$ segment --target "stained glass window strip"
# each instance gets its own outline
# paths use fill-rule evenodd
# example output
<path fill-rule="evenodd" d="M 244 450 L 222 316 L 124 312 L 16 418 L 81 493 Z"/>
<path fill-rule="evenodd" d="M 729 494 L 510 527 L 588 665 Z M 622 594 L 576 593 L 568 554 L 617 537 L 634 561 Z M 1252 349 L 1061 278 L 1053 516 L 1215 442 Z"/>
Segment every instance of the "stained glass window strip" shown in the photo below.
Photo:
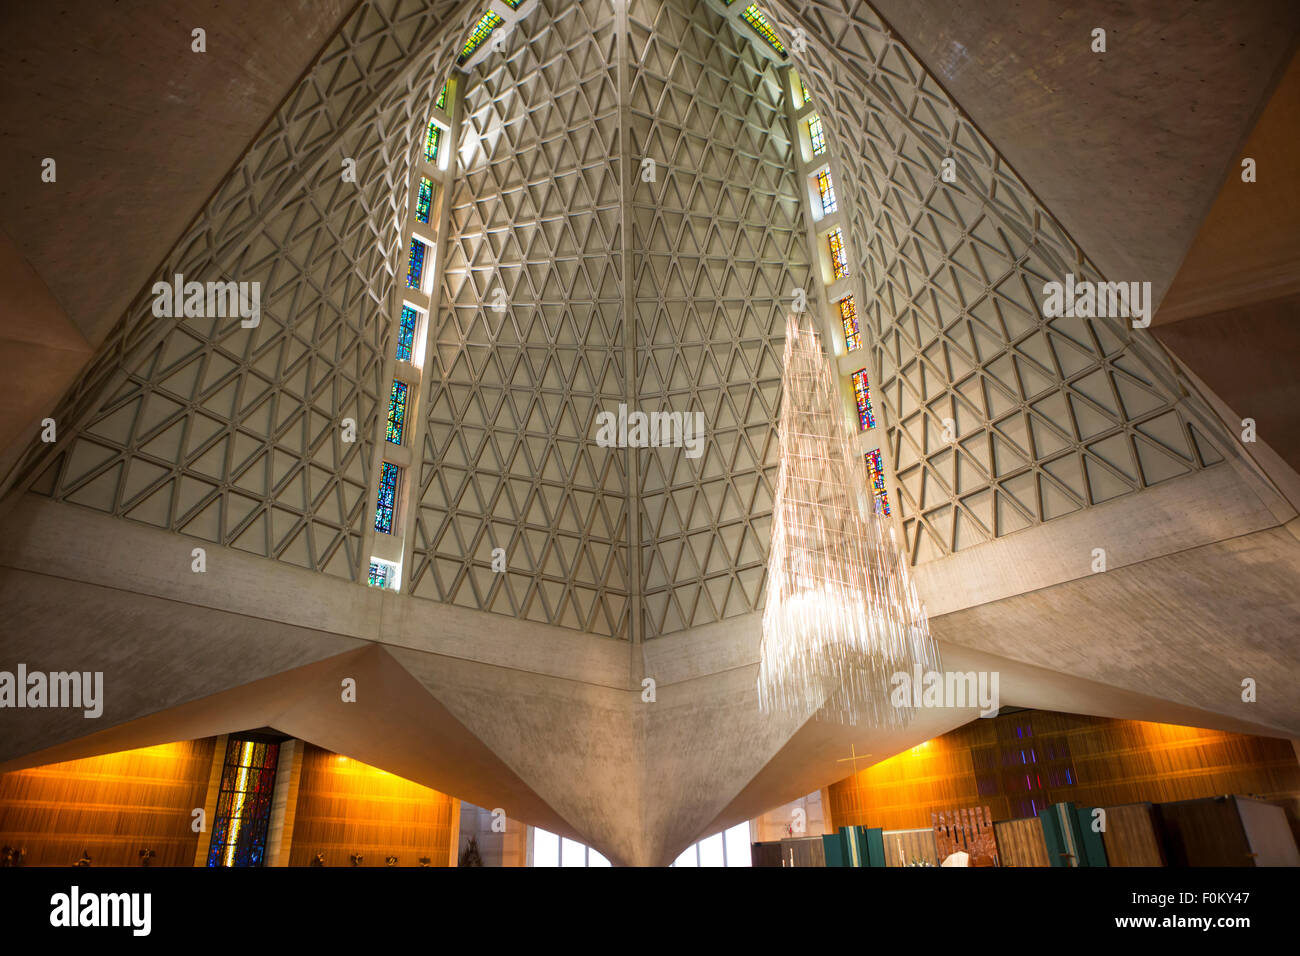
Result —
<path fill-rule="evenodd" d="M 408 273 L 406 282 L 407 288 L 422 289 L 422 278 L 426 249 L 425 244 L 418 239 L 412 238 L 410 246 L 408 261 Z"/>
<path fill-rule="evenodd" d="M 372 558 L 369 568 L 368 585 L 385 589 L 396 589 L 398 580 L 397 565 L 390 562 Z"/>
<path fill-rule="evenodd" d="M 864 456 L 867 466 L 869 479 L 876 506 L 877 512 L 888 516 L 891 512 L 886 488 L 883 468 L 879 448 L 869 452 Z"/>
<path fill-rule="evenodd" d="M 833 184 L 829 170 L 823 170 L 816 174 L 817 187 L 819 192 L 823 213 L 828 214 L 836 211 L 838 207 Z"/>
<path fill-rule="evenodd" d="M 422 177 L 418 190 L 416 206 L 416 218 L 420 223 L 429 224 L 433 187 L 432 181 Z"/>
<path fill-rule="evenodd" d="M 818 156 L 826 152 L 826 144 L 823 126 L 819 116 L 813 116 L 807 124 L 813 156 Z"/>
<path fill-rule="evenodd" d="M 436 163 L 438 155 L 441 133 L 441 128 L 435 122 L 430 121 L 427 132 L 424 150 L 424 155 L 425 161 L 432 163 Z"/>
<path fill-rule="evenodd" d="M 442 86 L 434 105 L 439 109 L 445 109 L 447 100 L 448 85 L 445 81 Z"/>
<path fill-rule="evenodd" d="M 876 423 L 870 397 L 869 385 L 866 370 L 861 368 L 852 375 L 854 392 L 859 414 L 861 430 L 867 430 L 875 427 Z"/>
<path fill-rule="evenodd" d="M 849 276 L 849 271 L 846 252 L 843 240 L 842 230 L 838 227 L 828 234 L 828 242 L 834 278 L 841 279 Z"/>
<path fill-rule="evenodd" d="M 390 392 L 386 431 L 386 440 L 390 443 L 398 445 L 402 444 L 407 407 L 408 389 L 407 383 L 395 381 Z"/>
<path fill-rule="evenodd" d="M 486 11 L 476 23 L 465 43 L 457 59 L 457 65 L 463 65 L 486 40 L 493 30 L 503 22 L 502 18 L 492 11 Z"/>
<path fill-rule="evenodd" d="M 787 55 L 786 50 L 767 17 L 761 12 L 756 4 L 750 4 L 742 13 L 742 18 L 777 52 L 783 56 Z"/>
<path fill-rule="evenodd" d="M 395 508 L 401 469 L 388 461 L 382 463 L 375 522 L 375 530 L 384 534 L 391 534 L 394 520 Z"/>
<path fill-rule="evenodd" d="M 517 9 L 524 0 L 505 0 L 506 4 L 512 9 Z"/>
<path fill-rule="evenodd" d="M 802 77 L 799 80 L 801 99 L 800 106 L 804 106 L 811 102 L 811 95 Z"/>
<path fill-rule="evenodd" d="M 397 344 L 396 357 L 399 361 L 411 362 L 413 346 L 420 312 L 411 306 L 404 306 L 401 313 Z"/>
<path fill-rule="evenodd" d="M 857 320 L 855 303 L 852 295 L 847 295 L 839 300 L 838 304 L 844 332 L 847 351 L 853 351 L 861 347 L 861 339 Z"/>
<path fill-rule="evenodd" d="M 264 865 L 273 789 L 275 780 L 279 744 L 231 738 L 226 747 L 207 865 L 211 867 L 254 867 Z"/>

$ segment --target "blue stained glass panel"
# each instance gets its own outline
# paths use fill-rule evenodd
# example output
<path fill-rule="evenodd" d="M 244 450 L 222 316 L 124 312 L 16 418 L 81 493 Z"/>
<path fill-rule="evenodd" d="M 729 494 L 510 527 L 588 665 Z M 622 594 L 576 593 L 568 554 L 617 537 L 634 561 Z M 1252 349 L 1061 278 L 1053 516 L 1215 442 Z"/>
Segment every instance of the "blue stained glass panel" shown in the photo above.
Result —
<path fill-rule="evenodd" d="M 391 589 L 395 582 L 397 566 L 389 562 L 373 559 L 369 566 L 368 585 L 385 589 Z"/>
<path fill-rule="evenodd" d="M 375 530 L 384 534 L 391 534 L 394 520 L 396 498 L 398 490 L 400 474 L 400 467 L 388 462 L 382 463 L 375 522 Z"/>
<path fill-rule="evenodd" d="M 408 386 L 405 382 L 396 381 L 392 387 L 388 409 L 386 432 L 386 440 L 390 443 L 398 445 L 402 443 L 407 405 Z"/>
<path fill-rule="evenodd" d="M 422 177 L 418 190 L 416 208 L 416 217 L 418 221 L 425 224 L 429 224 L 433 186 L 430 180 Z"/>
<path fill-rule="evenodd" d="M 419 315 L 417 310 L 409 306 L 404 306 L 401 313 L 396 353 L 396 357 L 399 361 L 412 362 L 412 352 Z"/>
<path fill-rule="evenodd" d="M 425 258 L 426 246 L 420 239 L 412 238 L 410 246 L 408 261 L 408 273 L 406 282 L 407 288 L 422 289 L 422 276 Z"/>

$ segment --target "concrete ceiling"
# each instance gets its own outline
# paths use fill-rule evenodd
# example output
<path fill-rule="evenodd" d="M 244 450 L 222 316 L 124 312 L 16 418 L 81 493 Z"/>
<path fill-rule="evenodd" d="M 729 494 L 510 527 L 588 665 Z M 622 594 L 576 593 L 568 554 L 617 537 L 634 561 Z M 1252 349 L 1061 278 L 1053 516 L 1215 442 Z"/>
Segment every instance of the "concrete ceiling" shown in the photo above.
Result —
<path fill-rule="evenodd" d="M 1245 141 L 1233 155 L 1224 181 L 1152 323 L 1159 327 L 1210 314 L 1237 310 L 1300 293 L 1300 152 L 1295 145 L 1300 124 L 1300 53 L 1293 58 Z M 1255 181 L 1243 181 L 1242 160 L 1255 160 Z"/>
<path fill-rule="evenodd" d="M 882 759 L 970 719 L 969 710 L 929 711 L 903 733 L 836 727 L 801 713 L 762 718 L 754 694 L 772 479 L 781 291 L 810 268 L 779 84 L 734 10 L 676 0 L 639 0 L 617 16 L 604 1 L 541 0 L 471 77 L 444 279 L 424 414 L 431 439 L 413 453 L 421 480 L 410 523 L 418 565 L 401 594 L 366 587 L 364 553 L 378 454 L 371 434 L 342 450 L 331 438 L 335 418 L 379 421 L 401 257 L 408 176 L 433 97 L 479 7 L 451 1 L 366 0 L 216 191 L 182 242 L 183 214 L 149 261 L 113 261 L 125 289 L 113 333 L 60 408 L 61 443 L 30 448 L 0 526 L 3 658 L 47 670 L 103 670 L 110 692 L 99 734 L 74 712 L 22 710 L 0 749 L 0 770 L 187 736 L 269 726 L 591 844 L 617 863 L 665 864 L 694 839 L 841 778 L 850 744 Z M 1144 332 L 1041 320 L 1031 286 L 1067 268 L 1167 286 L 1296 30 L 1294 15 L 1227 22 L 1226 6 L 1100 10 L 1112 25 L 1105 70 L 1087 58 L 1087 18 L 1078 14 L 883 4 L 894 26 L 956 97 L 955 104 L 864 3 L 776 3 L 809 26 L 820 54 L 798 62 L 825 118 L 869 322 L 891 490 L 947 665 L 1003 673 L 1003 703 L 1300 736 L 1300 696 L 1273 680 L 1300 672 L 1297 515 Z M 716 392 L 709 423 L 723 434 L 697 468 L 670 448 L 625 464 L 566 430 L 600 401 L 700 401 L 706 384 Z M 267 306 L 259 329 L 154 317 L 140 287 L 183 263 L 188 276 L 263 281 Z M 486 535 L 523 526 L 543 545 L 518 570 L 518 604 L 482 559 Z M 500 512 L 516 489 L 532 504 L 565 496 L 588 510 L 570 535 L 571 506 L 539 519 Z M 931 438 L 943 400 L 959 415 L 971 473 Z M 620 179 L 641 148 L 665 164 L 654 190 Z M 931 181 L 945 142 L 961 150 L 961 179 L 950 191 Z M 19 246 L 76 326 L 82 326 L 56 280 L 64 261 L 42 262 Z M 481 302 L 501 275 L 511 281 L 512 313 L 491 321 Z M 1170 98 L 1204 75 L 1206 92 L 1169 123 Z M 488 394 L 507 373 L 523 416 L 497 422 L 508 397 Z M 1268 696 L 1253 706 L 1239 699 L 1239 677 L 1260 675 Z M 541 475 L 551 448 L 572 447 L 565 478 Z M 567 543 L 590 559 L 594 581 L 561 566 Z M 1216 27 L 1244 46 L 1213 58 L 1206 43 Z M 339 187 L 338 156 L 358 157 L 359 184 Z M 361 675 L 358 706 L 339 701 L 340 678 Z M 1077 130 L 1082 146 L 1068 151 L 1042 129 Z M 174 147 L 165 154 L 179 178 L 194 158 Z M 284 95 L 265 77 L 263 117 Z M 1159 147 L 1133 158 L 1131 130 Z M 208 571 L 190 570 L 195 544 L 206 547 Z M 1098 547 L 1112 556 L 1108 571 L 1088 570 Z M 658 682 L 653 704 L 641 698 L 642 677 Z M 361 63 L 362 92 L 343 81 Z"/>
<path fill-rule="evenodd" d="M 47 284 L 77 329 L 97 346 L 216 187 L 355 5 L 357 0 L 288 0 L 272 3 L 177 0 L 163 9 L 147 0 L 111 4 L 89 0 L 58 3 L 6 3 L 0 11 L 0 57 L 6 65 L 0 100 L 6 133 L 0 140 L 0 225 Z M 41 183 L 41 162 L 46 156 L 57 160 L 57 183 Z M 193 29 L 205 29 L 207 53 L 192 52 Z"/>
<path fill-rule="evenodd" d="M 1295 49 L 1300 23 L 1300 7 L 1289 0 L 1263 0 L 1245 4 L 1232 0 L 1061 3 L 1047 0 L 992 4 L 981 0 L 877 0 L 874 6 L 933 75 L 964 109 L 1111 281 L 1151 281 L 1156 302 L 1167 292 L 1237 153 Z M 1106 29 L 1107 53 L 1093 53 L 1091 31 Z"/>
<path fill-rule="evenodd" d="M 1243 146 L 1236 153 L 1220 191 L 1154 320 L 1154 335 L 1225 403 L 1234 422 L 1249 418 L 1256 422 L 1259 442 L 1265 443 L 1293 471 L 1300 470 L 1300 387 L 1295 370 L 1300 367 L 1300 149 L 1295 148 L 1300 121 L 1300 53 L 1291 62 Z M 1242 160 L 1255 160 L 1256 181 L 1242 181 Z"/>

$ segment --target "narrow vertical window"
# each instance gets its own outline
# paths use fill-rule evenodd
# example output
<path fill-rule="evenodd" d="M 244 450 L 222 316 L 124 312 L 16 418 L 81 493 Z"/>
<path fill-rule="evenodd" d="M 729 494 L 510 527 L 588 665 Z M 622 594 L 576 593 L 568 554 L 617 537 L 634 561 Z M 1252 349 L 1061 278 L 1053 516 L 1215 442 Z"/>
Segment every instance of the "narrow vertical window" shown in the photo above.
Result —
<path fill-rule="evenodd" d="M 382 463 L 377 506 L 375 518 L 375 530 L 384 534 L 391 534 L 394 520 L 395 508 L 400 476 L 400 469 L 395 465 L 388 462 Z"/>
<path fill-rule="evenodd" d="M 418 239 L 412 238 L 410 246 L 408 262 L 408 273 L 406 282 L 407 288 L 422 290 L 422 278 L 425 259 L 426 247 L 424 243 Z"/>
<path fill-rule="evenodd" d="M 396 564 L 378 559 L 372 558 L 369 566 L 368 585 L 383 589 L 396 590 L 398 586 L 398 568 Z"/>
<path fill-rule="evenodd" d="M 836 211 L 838 207 L 833 184 L 829 170 L 822 170 L 816 174 L 817 187 L 819 192 L 823 213 L 828 214 Z"/>
<path fill-rule="evenodd" d="M 429 223 L 433 190 L 433 184 L 429 179 L 422 177 L 419 185 L 416 204 L 416 220 L 425 224 Z"/>
<path fill-rule="evenodd" d="M 428 128 L 424 150 L 424 157 L 427 162 L 432 163 L 437 162 L 441 134 L 441 129 L 435 122 L 430 121 Z"/>
<path fill-rule="evenodd" d="M 408 386 L 405 382 L 395 381 L 392 387 L 388 408 L 386 435 L 387 442 L 397 445 L 402 445 L 407 406 Z"/>
<path fill-rule="evenodd" d="M 211 867 L 255 867 L 264 865 L 272 795 L 275 780 L 279 744 L 232 738 L 228 740 L 224 759 L 207 865 Z"/>
<path fill-rule="evenodd" d="M 504 22 L 502 18 L 490 10 L 485 12 L 476 23 L 457 58 L 457 65 L 463 65 L 486 40 L 495 28 Z"/>
<path fill-rule="evenodd" d="M 813 116 L 807 124 L 813 156 L 819 156 L 826 152 L 826 142 L 822 122 L 819 116 Z"/>
<path fill-rule="evenodd" d="M 445 81 L 441 88 L 435 103 L 435 106 L 440 109 L 445 109 L 447 100 L 448 85 Z"/>
<path fill-rule="evenodd" d="M 761 12 L 756 4 L 750 4 L 742 13 L 742 17 L 751 28 L 777 52 L 783 56 L 786 55 L 786 50 L 767 17 Z"/>
<path fill-rule="evenodd" d="M 397 360 L 405 362 L 411 362 L 414 342 L 420 313 L 414 308 L 410 306 L 403 306 L 400 319 L 396 355 Z"/>
<path fill-rule="evenodd" d="M 847 351 L 853 351 L 861 347 L 861 339 L 858 325 L 854 300 L 852 295 L 847 295 L 840 299 L 838 304 L 844 332 Z"/>
<path fill-rule="evenodd" d="M 871 488 L 877 512 L 887 516 L 891 514 L 879 448 L 868 452 L 865 456 Z"/>
<path fill-rule="evenodd" d="M 801 107 L 811 102 L 811 95 L 804 81 L 801 76 L 799 80 L 801 100 L 799 106 Z"/>
<path fill-rule="evenodd" d="M 867 430 L 875 427 L 876 423 L 871 402 L 867 374 L 865 369 L 860 369 L 854 372 L 852 378 L 855 398 L 857 405 L 860 421 L 860 430 Z"/>
<path fill-rule="evenodd" d="M 828 236 L 828 243 L 831 259 L 834 278 L 838 280 L 849 276 L 848 262 L 841 229 L 837 227 Z"/>

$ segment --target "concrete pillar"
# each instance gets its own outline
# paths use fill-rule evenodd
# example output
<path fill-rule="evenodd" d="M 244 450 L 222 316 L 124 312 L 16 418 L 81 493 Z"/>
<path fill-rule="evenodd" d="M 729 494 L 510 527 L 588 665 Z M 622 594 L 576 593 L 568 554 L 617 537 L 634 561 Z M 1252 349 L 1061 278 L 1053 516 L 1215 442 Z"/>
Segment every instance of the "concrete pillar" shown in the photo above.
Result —
<path fill-rule="evenodd" d="M 294 739 L 281 743 L 273 792 L 271 814 L 269 822 L 265 866 L 288 866 L 290 856 L 299 785 L 305 746 L 304 742 Z"/>
<path fill-rule="evenodd" d="M 229 735 L 224 734 L 217 737 L 214 745 L 212 761 L 204 804 L 203 826 L 196 849 L 194 867 L 205 867 L 211 841 L 211 831 L 215 818 L 221 778 Z"/>

